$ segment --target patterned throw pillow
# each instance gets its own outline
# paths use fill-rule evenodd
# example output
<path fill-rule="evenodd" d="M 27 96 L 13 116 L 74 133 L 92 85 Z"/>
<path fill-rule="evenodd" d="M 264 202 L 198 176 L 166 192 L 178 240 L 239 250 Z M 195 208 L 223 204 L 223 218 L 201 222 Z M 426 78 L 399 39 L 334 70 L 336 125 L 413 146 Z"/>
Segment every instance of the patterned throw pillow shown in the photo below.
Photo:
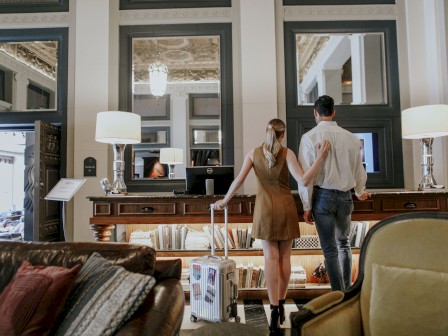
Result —
<path fill-rule="evenodd" d="M 92 335 L 105 336 L 114 334 L 132 315 L 145 299 L 155 284 L 155 277 L 127 271 L 123 267 L 114 265 L 95 252 L 87 261 L 79 272 L 69 296 L 64 313 L 64 319 L 61 323 L 56 333 L 57 336 L 64 335 Z"/>
<path fill-rule="evenodd" d="M 4 336 L 9 335 L 46 335 L 50 333 L 51 329 L 56 322 L 63 309 L 71 288 L 76 276 L 82 265 L 77 265 L 70 269 L 62 267 L 52 266 L 34 266 L 29 262 L 24 260 L 14 276 L 9 283 L 1 293 L 0 298 L 0 335 Z"/>

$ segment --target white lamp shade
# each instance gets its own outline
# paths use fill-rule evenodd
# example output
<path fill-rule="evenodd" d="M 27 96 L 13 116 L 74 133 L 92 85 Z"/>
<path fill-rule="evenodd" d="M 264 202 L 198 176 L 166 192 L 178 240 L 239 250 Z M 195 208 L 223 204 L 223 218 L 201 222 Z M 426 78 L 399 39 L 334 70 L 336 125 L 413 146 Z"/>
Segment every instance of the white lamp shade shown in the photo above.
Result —
<path fill-rule="evenodd" d="M 160 163 L 167 164 L 183 164 L 183 150 L 180 148 L 163 148 L 161 149 L 160 150 L 160 160 L 159 158 Z"/>
<path fill-rule="evenodd" d="M 448 105 L 438 104 L 440 105 L 428 105 L 410 108 L 402 111 L 401 117 L 402 131 L 402 137 L 405 139 L 415 139 L 439 137 L 448 135 Z"/>
<path fill-rule="evenodd" d="M 97 115 L 95 140 L 99 142 L 113 144 L 133 144 L 141 142 L 141 119 L 140 115 L 128 112 L 114 111 L 99 112 Z"/>

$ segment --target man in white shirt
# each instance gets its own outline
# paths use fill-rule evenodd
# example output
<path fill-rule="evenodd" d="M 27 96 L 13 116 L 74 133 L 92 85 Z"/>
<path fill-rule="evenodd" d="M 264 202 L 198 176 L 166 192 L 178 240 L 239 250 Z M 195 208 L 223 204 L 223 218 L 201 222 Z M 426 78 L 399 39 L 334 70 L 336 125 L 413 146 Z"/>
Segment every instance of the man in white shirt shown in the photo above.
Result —
<path fill-rule="evenodd" d="M 314 219 L 325 259 L 326 268 L 332 290 L 343 290 L 351 286 L 352 258 L 349 237 L 351 222 L 351 214 L 353 210 L 353 203 L 351 190 L 354 189 L 356 195 L 359 200 L 366 200 L 370 195 L 365 190 L 367 175 L 362 164 L 361 142 L 358 138 L 348 131 L 338 126 L 333 119 L 335 114 L 334 101 L 331 97 L 325 95 L 318 98 L 314 105 L 314 115 L 317 125 L 302 136 L 299 149 L 299 160 L 305 173 L 310 168 L 316 157 L 317 145 L 325 140 L 330 141 L 331 149 L 320 172 L 316 174 L 313 185 L 309 184 L 307 188 L 299 185 L 299 192 L 304 208 L 304 218 L 307 223 L 312 224 Z"/>

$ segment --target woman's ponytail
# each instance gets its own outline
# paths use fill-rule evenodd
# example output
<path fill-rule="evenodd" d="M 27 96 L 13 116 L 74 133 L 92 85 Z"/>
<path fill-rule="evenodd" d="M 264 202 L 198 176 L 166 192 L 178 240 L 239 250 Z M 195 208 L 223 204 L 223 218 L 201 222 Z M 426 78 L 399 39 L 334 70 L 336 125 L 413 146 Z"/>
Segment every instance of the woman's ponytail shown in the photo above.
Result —
<path fill-rule="evenodd" d="M 263 152 L 266 159 L 268 163 L 269 168 L 272 168 L 276 163 L 276 158 L 282 147 L 279 139 L 281 135 L 285 132 L 286 127 L 283 121 L 279 119 L 272 119 L 267 125 L 265 142 L 263 144 Z"/>

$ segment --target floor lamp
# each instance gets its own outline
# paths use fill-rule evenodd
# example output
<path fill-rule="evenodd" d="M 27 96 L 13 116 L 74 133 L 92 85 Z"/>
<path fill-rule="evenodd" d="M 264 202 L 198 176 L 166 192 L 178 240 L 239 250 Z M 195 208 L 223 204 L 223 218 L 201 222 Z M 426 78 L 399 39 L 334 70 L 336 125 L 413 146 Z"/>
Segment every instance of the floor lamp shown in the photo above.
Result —
<path fill-rule="evenodd" d="M 103 188 L 106 193 L 111 193 L 116 194 L 127 193 L 127 189 L 124 180 L 124 172 L 125 168 L 124 155 L 124 151 L 127 144 L 135 144 L 141 142 L 141 119 L 140 115 L 127 112 L 113 111 L 99 112 L 97 115 L 95 140 L 99 142 L 111 144 L 114 152 L 114 160 L 113 164 L 114 178 L 112 185 L 108 183 L 107 179 L 102 179 Z"/>
<path fill-rule="evenodd" d="M 403 110 L 401 115 L 402 135 L 403 139 L 418 139 L 421 145 L 421 159 L 422 175 L 418 189 L 421 190 L 433 188 L 442 188 L 436 182 L 433 175 L 433 166 L 434 160 L 432 152 L 432 146 L 434 138 L 448 135 L 448 105 L 438 104 L 440 105 L 426 105 Z"/>

